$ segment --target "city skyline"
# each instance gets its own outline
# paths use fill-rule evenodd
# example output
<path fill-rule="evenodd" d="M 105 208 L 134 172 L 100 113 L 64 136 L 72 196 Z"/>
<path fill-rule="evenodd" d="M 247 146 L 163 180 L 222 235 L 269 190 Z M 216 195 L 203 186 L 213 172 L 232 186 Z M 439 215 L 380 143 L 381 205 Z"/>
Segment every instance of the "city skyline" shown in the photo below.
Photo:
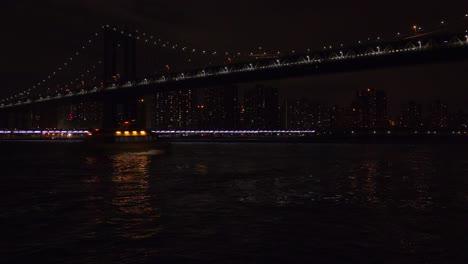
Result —
<path fill-rule="evenodd" d="M 388 106 L 389 102 L 386 91 L 379 89 L 355 89 L 353 99 L 344 104 L 322 102 L 314 99 L 298 97 L 294 98 L 282 98 L 278 95 L 281 88 L 260 84 L 253 84 L 248 87 L 231 85 L 222 87 L 217 87 L 190 89 L 164 90 L 140 99 L 138 104 L 149 108 L 151 117 L 145 127 L 158 130 L 242 130 L 275 130 L 279 129 L 294 130 L 341 130 L 364 129 L 430 129 L 439 130 L 456 129 L 467 130 L 468 116 L 465 111 L 454 107 L 436 98 L 427 103 L 417 100 L 408 100 L 400 104 L 395 114 L 389 114 Z M 103 111 L 102 103 L 90 101 L 82 103 L 63 105 L 59 110 L 59 127 L 71 129 L 83 128 L 92 129 L 101 126 Z M 118 107 L 115 117 L 119 127 L 127 125 L 141 127 L 146 125 L 133 123 L 139 111 L 123 108 L 126 104 L 122 102 Z M 41 128 L 41 116 L 37 115 L 32 117 L 33 128 Z"/>

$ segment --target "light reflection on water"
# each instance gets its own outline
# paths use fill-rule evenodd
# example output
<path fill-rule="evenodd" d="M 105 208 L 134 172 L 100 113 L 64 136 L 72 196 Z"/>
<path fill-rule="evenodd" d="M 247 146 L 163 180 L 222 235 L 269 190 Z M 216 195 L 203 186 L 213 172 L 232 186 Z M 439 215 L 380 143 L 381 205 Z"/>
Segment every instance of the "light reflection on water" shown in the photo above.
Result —
<path fill-rule="evenodd" d="M 115 154 L 110 158 L 113 170 L 112 177 L 113 188 L 112 189 L 112 205 L 119 211 L 116 215 L 116 217 L 111 220 L 112 224 L 119 228 L 119 235 L 134 239 L 138 239 L 151 237 L 158 232 L 158 214 L 157 209 L 152 206 L 152 195 L 149 189 L 149 180 L 150 174 L 149 170 L 150 156 L 159 153 L 156 151 L 148 152 Z"/>
<path fill-rule="evenodd" d="M 0 214 L 6 221 L 4 236 L 12 245 L 1 255 L 9 255 L 7 262 L 30 262 L 39 257 L 58 263 L 302 263 L 365 263 L 458 263 L 467 258 L 464 234 L 468 233 L 468 154 L 463 146 L 427 145 L 373 145 L 203 144 L 175 144 L 166 152 L 155 150 L 134 152 L 114 151 L 93 152 L 56 144 L 45 154 L 37 156 L 30 145 L 14 145 L 14 151 L 2 161 L 4 185 L 1 189 L 5 209 Z"/>

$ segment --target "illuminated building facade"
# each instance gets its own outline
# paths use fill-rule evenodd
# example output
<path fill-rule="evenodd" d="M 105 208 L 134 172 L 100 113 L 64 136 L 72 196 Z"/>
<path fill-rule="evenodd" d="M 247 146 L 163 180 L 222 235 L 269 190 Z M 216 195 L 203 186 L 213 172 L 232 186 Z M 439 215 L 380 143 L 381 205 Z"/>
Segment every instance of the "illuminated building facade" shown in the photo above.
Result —
<path fill-rule="evenodd" d="M 159 129 L 189 129 L 193 124 L 193 114 L 192 114 L 194 106 L 193 101 L 193 91 L 189 89 L 180 89 L 178 90 L 167 90 L 158 92 L 154 95 L 152 105 L 152 112 L 153 118 L 152 127 Z"/>
<path fill-rule="evenodd" d="M 65 129 L 78 128 L 97 128 L 101 127 L 102 123 L 103 115 L 103 107 L 102 103 L 97 102 L 93 101 L 87 102 L 81 102 L 60 106 L 58 112 L 58 126 Z M 35 116 L 34 119 L 38 121 L 41 117 Z"/>
<path fill-rule="evenodd" d="M 285 110 L 286 112 L 286 128 L 294 130 L 312 130 L 329 128 L 331 125 L 331 110 L 330 108 L 320 104 L 314 103 L 307 99 L 299 99 L 297 100 L 290 100 L 286 102 Z"/>

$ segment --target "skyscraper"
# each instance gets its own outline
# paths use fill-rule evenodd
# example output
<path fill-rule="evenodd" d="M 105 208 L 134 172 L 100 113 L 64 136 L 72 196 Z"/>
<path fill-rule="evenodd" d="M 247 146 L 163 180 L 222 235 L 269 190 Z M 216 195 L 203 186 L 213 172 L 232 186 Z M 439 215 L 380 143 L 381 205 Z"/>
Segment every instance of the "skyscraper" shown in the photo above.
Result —
<path fill-rule="evenodd" d="M 451 114 L 450 118 L 449 127 L 452 129 L 462 130 L 466 130 L 468 127 L 468 118 L 467 114 L 462 111 L 464 110 L 458 110 L 458 111 L 452 114 Z"/>
<path fill-rule="evenodd" d="M 165 90 L 157 92 L 154 96 L 153 105 L 153 127 L 157 129 L 190 129 L 193 124 L 192 114 L 193 110 L 193 103 L 192 90 L 188 89 L 179 89 L 177 90 Z"/>
<path fill-rule="evenodd" d="M 335 105 L 331 107 L 329 111 L 330 115 L 330 128 L 334 129 L 335 130 L 342 130 L 352 128 L 354 124 L 353 123 L 355 115 L 354 114 L 356 110 L 356 109 L 351 106 L 352 107 L 341 107 L 337 105 Z"/>
<path fill-rule="evenodd" d="M 423 127 L 424 126 L 423 121 L 422 111 L 422 107 L 421 105 L 414 102 L 415 101 L 411 101 L 408 103 L 404 104 L 401 106 L 400 115 L 399 125 L 401 128 L 408 129 L 418 129 Z"/>
<path fill-rule="evenodd" d="M 448 128 L 449 120 L 449 115 L 448 108 L 447 104 L 443 103 L 439 100 L 437 100 L 430 104 L 427 117 L 426 117 L 429 130 L 430 129 L 446 129 Z"/>
<path fill-rule="evenodd" d="M 255 87 L 246 89 L 244 96 L 244 101 L 243 110 L 244 108 L 243 119 L 244 123 L 243 126 L 247 129 L 259 130 L 264 129 L 277 129 L 280 127 L 279 114 L 279 106 L 278 89 L 273 87 L 269 87 L 262 85 L 256 85 Z"/>
<path fill-rule="evenodd" d="M 203 109 L 203 127 L 209 129 L 232 129 L 234 130 L 239 128 L 240 118 L 240 109 L 238 92 L 239 88 L 233 85 L 221 87 L 211 87 L 205 89 Z"/>
<path fill-rule="evenodd" d="M 80 102 L 61 105 L 57 110 L 58 118 L 58 126 L 65 129 L 78 128 L 97 128 L 101 127 L 103 118 L 103 104 L 95 101 L 84 101 Z M 41 119 L 40 116 L 34 118 L 38 121 Z"/>
<path fill-rule="evenodd" d="M 364 90 L 358 90 L 356 93 L 356 97 L 354 103 L 353 101 L 352 110 L 354 113 L 354 126 L 358 128 L 380 128 L 388 126 L 387 113 L 387 100 L 386 93 L 383 91 L 372 89 L 366 89 Z"/>
<path fill-rule="evenodd" d="M 329 108 L 323 105 L 316 103 L 311 102 L 310 100 L 301 98 L 297 100 L 291 100 L 287 101 L 286 111 L 287 129 L 296 130 L 307 130 L 322 129 L 329 128 L 331 123 L 331 117 Z"/>

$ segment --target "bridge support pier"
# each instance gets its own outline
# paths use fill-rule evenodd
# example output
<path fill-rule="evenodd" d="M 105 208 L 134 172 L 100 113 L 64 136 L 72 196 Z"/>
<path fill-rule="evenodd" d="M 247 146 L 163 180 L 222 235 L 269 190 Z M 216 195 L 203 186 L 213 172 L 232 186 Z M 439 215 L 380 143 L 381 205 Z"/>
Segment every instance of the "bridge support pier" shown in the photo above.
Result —
<path fill-rule="evenodd" d="M 113 130 L 117 127 L 116 116 L 116 111 L 115 109 L 116 107 L 113 102 L 112 98 L 105 98 L 103 101 L 103 120 L 101 129 L 105 130 L 105 131 L 109 130 Z"/>
<path fill-rule="evenodd" d="M 150 131 L 152 128 L 152 123 L 153 113 L 152 109 L 153 99 L 154 99 L 153 95 L 145 95 L 144 98 L 144 108 L 141 110 L 144 111 L 144 116 L 142 119 L 144 124 L 143 126 L 146 130 Z"/>

